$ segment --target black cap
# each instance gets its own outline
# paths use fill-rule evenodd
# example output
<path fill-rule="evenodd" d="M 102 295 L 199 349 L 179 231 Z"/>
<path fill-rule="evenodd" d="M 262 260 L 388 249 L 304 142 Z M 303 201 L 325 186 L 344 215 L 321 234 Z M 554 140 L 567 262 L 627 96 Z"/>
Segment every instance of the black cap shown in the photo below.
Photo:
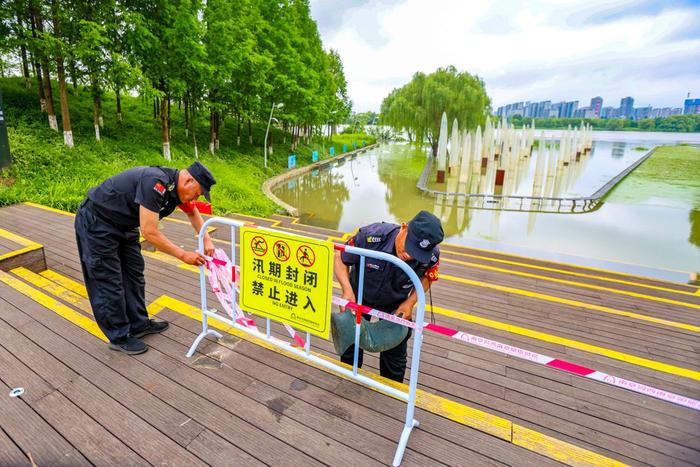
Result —
<path fill-rule="evenodd" d="M 433 255 L 433 251 L 437 245 L 443 241 L 444 237 L 443 229 L 440 221 L 435 215 L 423 210 L 418 213 L 408 224 L 408 229 L 405 246 L 406 251 L 415 259 L 421 263 L 425 264 L 429 263 Z"/>
<path fill-rule="evenodd" d="M 199 183 L 202 190 L 202 193 L 209 202 L 211 202 L 210 193 L 211 188 L 216 182 L 213 176 L 207 167 L 206 167 L 198 161 L 187 168 L 187 170 L 195 179 Z"/>

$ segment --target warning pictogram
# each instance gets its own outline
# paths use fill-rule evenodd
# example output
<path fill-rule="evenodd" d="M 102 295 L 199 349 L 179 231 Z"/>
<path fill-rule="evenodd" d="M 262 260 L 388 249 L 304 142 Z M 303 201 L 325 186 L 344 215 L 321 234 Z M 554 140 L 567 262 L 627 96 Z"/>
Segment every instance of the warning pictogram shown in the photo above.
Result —
<path fill-rule="evenodd" d="M 266 240 L 262 237 L 258 236 L 254 236 L 251 241 L 251 251 L 258 256 L 264 256 L 266 253 L 268 248 Z"/>
<path fill-rule="evenodd" d="M 285 241 L 279 240 L 273 246 L 273 253 L 276 259 L 283 262 L 288 260 L 290 256 L 291 250 L 289 246 Z"/>
<path fill-rule="evenodd" d="M 298 261 L 301 265 L 305 267 L 310 267 L 314 265 L 315 259 L 315 254 L 312 248 L 306 245 L 301 245 L 297 250 L 296 256 Z"/>

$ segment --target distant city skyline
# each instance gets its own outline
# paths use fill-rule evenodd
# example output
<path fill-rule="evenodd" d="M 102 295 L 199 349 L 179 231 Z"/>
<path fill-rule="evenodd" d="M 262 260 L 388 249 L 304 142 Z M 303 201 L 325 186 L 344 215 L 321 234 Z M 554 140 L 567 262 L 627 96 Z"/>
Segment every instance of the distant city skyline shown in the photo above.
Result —
<path fill-rule="evenodd" d="M 666 117 L 674 115 L 691 114 L 700 114 L 700 98 L 686 97 L 681 104 L 671 107 L 654 107 L 650 105 L 640 106 L 635 106 L 635 100 L 633 96 L 626 96 L 620 99 L 618 104 L 607 102 L 600 96 L 596 96 L 590 99 L 590 104 L 586 106 L 579 106 L 579 100 L 554 102 L 552 100 L 536 101 L 526 100 L 514 102 L 492 109 L 494 114 L 500 117 L 510 118 L 517 115 L 524 117 L 545 118 L 626 118 L 638 120 L 647 118 Z"/>
<path fill-rule="evenodd" d="M 602 97 L 602 107 L 613 106 L 619 107 L 621 100 L 627 97 L 633 97 L 635 107 L 645 106 L 660 107 L 683 107 L 683 103 L 688 97 L 688 92 L 690 92 L 690 98 L 700 98 L 700 89 L 697 93 L 688 91 L 683 92 L 678 98 L 670 102 L 660 102 L 657 104 L 649 102 L 644 102 L 643 99 L 639 99 L 630 92 L 624 93 L 624 92 L 612 97 L 608 97 L 601 94 L 591 93 L 582 97 L 568 96 L 561 98 L 554 98 L 546 95 L 542 98 L 537 97 L 533 98 L 531 97 L 513 100 L 509 102 L 504 102 L 497 105 L 492 102 L 492 107 L 494 111 L 499 107 L 518 102 L 537 102 L 549 100 L 553 102 L 570 101 L 577 101 L 583 105 L 589 105 L 589 102 L 595 97 Z"/>
<path fill-rule="evenodd" d="M 471 2 L 408 0 L 310 0 L 312 16 L 317 22 L 325 47 L 337 50 L 343 62 L 348 84 L 348 93 L 356 111 L 379 111 L 382 100 L 394 89 L 408 83 L 415 72 L 429 73 L 449 65 L 483 78 L 494 109 L 522 98 L 540 101 L 548 99 L 554 102 L 577 100 L 585 106 L 596 95 L 603 97 L 603 106 L 633 95 L 638 106 L 679 107 L 688 92 L 700 98 L 700 5 L 699 1 L 593 0 L 583 2 L 571 0 L 522 2 L 514 0 Z"/>

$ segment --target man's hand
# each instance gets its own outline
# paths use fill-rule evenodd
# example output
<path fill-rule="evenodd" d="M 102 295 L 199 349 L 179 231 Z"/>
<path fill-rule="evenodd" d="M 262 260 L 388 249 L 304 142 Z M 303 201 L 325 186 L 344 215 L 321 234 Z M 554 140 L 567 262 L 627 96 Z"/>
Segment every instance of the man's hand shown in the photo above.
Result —
<path fill-rule="evenodd" d="M 353 289 L 351 289 L 347 291 L 343 291 L 341 298 L 356 303 L 356 299 L 355 295 L 352 290 Z M 347 309 L 343 306 L 339 306 L 341 312 L 343 312 Z"/>
<path fill-rule="evenodd" d="M 210 256 L 210 257 L 214 255 L 215 247 L 212 241 L 209 236 L 208 234 L 204 239 L 204 251 L 205 255 Z"/>
<path fill-rule="evenodd" d="M 411 321 L 412 319 L 413 304 L 405 301 L 398 307 L 395 313 L 396 316 L 401 317 L 407 320 Z"/>
<path fill-rule="evenodd" d="M 200 266 L 205 265 L 206 261 L 203 255 L 197 252 L 190 252 L 186 251 L 178 258 L 185 263 L 196 266 Z"/>

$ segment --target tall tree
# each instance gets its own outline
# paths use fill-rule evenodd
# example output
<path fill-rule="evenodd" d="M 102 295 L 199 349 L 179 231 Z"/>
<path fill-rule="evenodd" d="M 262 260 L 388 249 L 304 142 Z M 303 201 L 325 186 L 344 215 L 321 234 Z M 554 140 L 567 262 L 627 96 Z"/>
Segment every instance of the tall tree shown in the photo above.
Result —
<path fill-rule="evenodd" d="M 452 65 L 429 74 L 416 73 L 411 81 L 402 87 L 394 90 L 382 102 L 382 121 L 399 131 L 405 130 L 415 134 L 417 144 L 422 145 L 426 140 L 431 144 L 434 157 L 437 153 L 437 141 L 442 113 L 447 112 L 448 121 L 459 120 L 460 128 L 469 129 L 485 123 L 486 116 L 490 110 L 490 99 L 486 93 L 483 80 L 466 72 L 460 72 Z"/>
<path fill-rule="evenodd" d="M 64 144 L 70 148 L 74 147 L 67 91 L 66 86 L 64 66 L 64 56 L 63 49 L 64 45 L 61 34 L 62 18 L 58 0 L 52 0 L 52 16 L 56 50 L 55 55 L 57 70 L 57 75 L 59 82 L 61 110 L 61 115 L 64 134 Z"/>
<path fill-rule="evenodd" d="M 44 91 L 46 106 L 46 110 L 48 115 L 49 125 L 52 130 L 58 131 L 57 121 L 54 108 L 54 103 L 50 75 L 49 58 L 52 52 L 51 47 L 53 41 L 51 35 L 44 33 L 44 24 L 43 19 L 42 4 L 34 0 L 30 0 L 29 7 L 33 28 L 35 31 L 37 40 L 34 42 L 35 46 L 35 53 L 39 56 L 41 67 L 40 67 L 43 74 L 42 79 L 42 83 L 44 87 Z"/>

